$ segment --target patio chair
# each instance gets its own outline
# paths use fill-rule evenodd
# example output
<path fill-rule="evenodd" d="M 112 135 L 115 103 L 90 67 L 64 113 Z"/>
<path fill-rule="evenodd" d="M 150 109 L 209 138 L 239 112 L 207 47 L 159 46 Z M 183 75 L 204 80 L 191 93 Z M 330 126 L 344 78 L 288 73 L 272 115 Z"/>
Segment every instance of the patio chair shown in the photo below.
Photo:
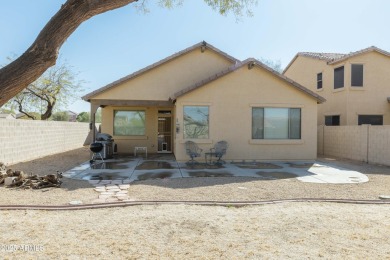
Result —
<path fill-rule="evenodd" d="M 219 164 L 225 163 L 226 162 L 220 159 L 226 154 L 226 152 L 228 147 L 228 143 L 225 141 L 220 141 L 216 143 L 213 148 L 211 148 L 209 153 L 207 153 L 210 157 L 210 164 L 212 160 L 212 157 L 215 157 L 219 159 L 214 163 Z"/>
<path fill-rule="evenodd" d="M 193 164 L 195 162 L 194 158 L 202 156 L 201 155 L 202 149 L 198 147 L 199 146 L 195 143 L 191 141 L 187 141 L 185 144 L 186 150 L 186 154 L 192 159 L 189 162 Z"/>

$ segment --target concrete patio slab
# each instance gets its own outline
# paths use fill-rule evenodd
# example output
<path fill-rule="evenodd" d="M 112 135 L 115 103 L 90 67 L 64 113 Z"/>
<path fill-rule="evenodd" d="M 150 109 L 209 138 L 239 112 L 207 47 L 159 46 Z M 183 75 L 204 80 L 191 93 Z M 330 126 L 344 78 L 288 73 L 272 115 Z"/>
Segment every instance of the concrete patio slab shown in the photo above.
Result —
<path fill-rule="evenodd" d="M 340 184 L 345 183 L 363 183 L 368 181 L 368 177 L 362 173 L 339 167 L 330 163 L 317 162 L 313 161 L 279 162 L 236 161 L 230 162 L 220 165 L 210 165 L 203 163 L 189 164 L 176 161 L 172 155 L 165 155 L 161 157 L 155 155 L 148 158 L 136 157 L 120 157 L 102 162 L 99 161 L 92 165 L 87 162 L 64 173 L 63 176 L 69 178 L 87 180 L 91 182 L 95 186 L 123 184 L 144 180 L 153 179 L 178 178 L 205 177 L 245 177 L 258 178 L 264 180 L 287 179 L 296 179 L 303 182 Z"/>

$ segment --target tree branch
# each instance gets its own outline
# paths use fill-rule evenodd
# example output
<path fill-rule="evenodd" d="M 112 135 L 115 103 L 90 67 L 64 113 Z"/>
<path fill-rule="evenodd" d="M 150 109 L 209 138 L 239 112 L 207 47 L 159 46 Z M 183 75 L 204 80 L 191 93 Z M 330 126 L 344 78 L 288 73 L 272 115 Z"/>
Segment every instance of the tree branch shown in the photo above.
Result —
<path fill-rule="evenodd" d="M 54 15 L 40 33 L 32 45 L 17 59 L 8 65 L 0 69 L 0 107 L 34 81 L 46 71 L 50 67 L 55 64 L 58 57 L 59 50 L 65 41 L 78 27 L 82 23 L 95 15 L 119 8 L 137 1 L 138 0 L 67 0 L 61 7 L 59 11 Z"/>

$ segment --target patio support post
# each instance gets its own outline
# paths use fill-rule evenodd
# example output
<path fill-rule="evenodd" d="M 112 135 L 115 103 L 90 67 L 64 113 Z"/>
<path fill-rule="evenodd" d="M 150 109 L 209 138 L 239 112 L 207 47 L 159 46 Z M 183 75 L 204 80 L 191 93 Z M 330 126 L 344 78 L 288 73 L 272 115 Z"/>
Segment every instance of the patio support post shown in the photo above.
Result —
<path fill-rule="evenodd" d="M 96 137 L 96 133 L 95 128 L 96 130 L 95 121 L 95 115 L 97 111 L 97 109 L 101 106 L 97 104 L 91 102 L 90 119 L 90 131 L 92 131 L 92 138 L 91 143 L 95 142 Z"/>

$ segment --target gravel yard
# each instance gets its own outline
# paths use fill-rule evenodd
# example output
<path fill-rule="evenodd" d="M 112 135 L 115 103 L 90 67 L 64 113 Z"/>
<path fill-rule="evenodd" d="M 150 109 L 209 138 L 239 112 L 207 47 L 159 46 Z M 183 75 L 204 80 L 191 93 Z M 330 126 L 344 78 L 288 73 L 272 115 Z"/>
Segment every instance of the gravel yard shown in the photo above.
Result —
<path fill-rule="evenodd" d="M 380 195 L 390 195 L 390 167 L 378 166 L 346 160 L 331 160 L 323 158 L 319 160 L 330 162 L 345 168 L 362 172 L 368 176 L 370 182 L 357 184 L 321 184 L 300 182 L 296 178 L 275 180 L 263 180 L 259 178 L 237 177 L 205 177 L 170 179 L 164 179 L 137 181 L 132 183 L 129 190 L 129 197 L 134 200 L 216 200 L 231 201 L 240 200 L 244 201 L 301 198 L 355 199 L 366 199 L 375 200 Z M 62 188 L 54 188 L 39 190 L 22 190 L 0 187 L 0 205 L 19 205 L 23 204 L 48 205 L 63 205 L 75 200 L 80 200 L 86 203 L 90 203 L 97 198 L 97 194 L 88 182 L 63 178 Z M 89 148 L 82 148 L 76 150 L 10 166 L 10 168 L 41 175 L 65 171 L 89 160 Z"/>
<path fill-rule="evenodd" d="M 324 258 L 329 259 L 390 259 L 390 230 L 390 205 L 365 205 L 305 202 L 301 203 L 286 203 L 241 207 L 200 206 L 188 205 L 150 205 L 75 211 L 36 211 L 30 210 L 0 211 L 0 253 L 5 259 L 22 258 L 52 259 L 56 258 L 77 259 L 81 258 L 120 259 L 220 259 L 283 259 L 287 258 L 300 259 Z M 362 172 L 369 177 L 370 182 L 358 184 L 325 184 L 303 183 L 295 179 L 265 180 L 250 178 L 219 177 L 215 178 L 193 178 L 150 180 L 131 183 L 128 196 L 136 200 L 206 200 L 243 201 L 294 198 L 367 199 L 378 199 L 378 195 L 390 193 L 390 167 L 375 166 L 346 160 L 331 161 L 345 168 Z M 0 188 L 0 205 L 30 204 L 43 205 L 64 205 L 73 200 L 82 200 L 85 204 L 95 199 L 97 194 L 89 182 L 65 179 L 62 187 L 39 190 L 24 190 Z M 70 169 L 89 159 L 88 148 L 77 150 L 11 166 L 11 168 L 42 175 Z"/>
<path fill-rule="evenodd" d="M 383 205 L 348 205 L 317 203 L 285 203 L 268 205 L 236 208 L 232 207 L 215 207 L 178 205 L 138 206 L 122 208 L 70 211 L 0 211 L 1 227 L 0 240 L 5 245 L 32 245 L 41 250 L 36 252 L 19 250 L 1 253 L 4 258 L 75 259 L 208 259 L 314 259 L 318 258 L 333 259 L 385 259 L 390 257 L 390 218 L 390 207 Z"/>

